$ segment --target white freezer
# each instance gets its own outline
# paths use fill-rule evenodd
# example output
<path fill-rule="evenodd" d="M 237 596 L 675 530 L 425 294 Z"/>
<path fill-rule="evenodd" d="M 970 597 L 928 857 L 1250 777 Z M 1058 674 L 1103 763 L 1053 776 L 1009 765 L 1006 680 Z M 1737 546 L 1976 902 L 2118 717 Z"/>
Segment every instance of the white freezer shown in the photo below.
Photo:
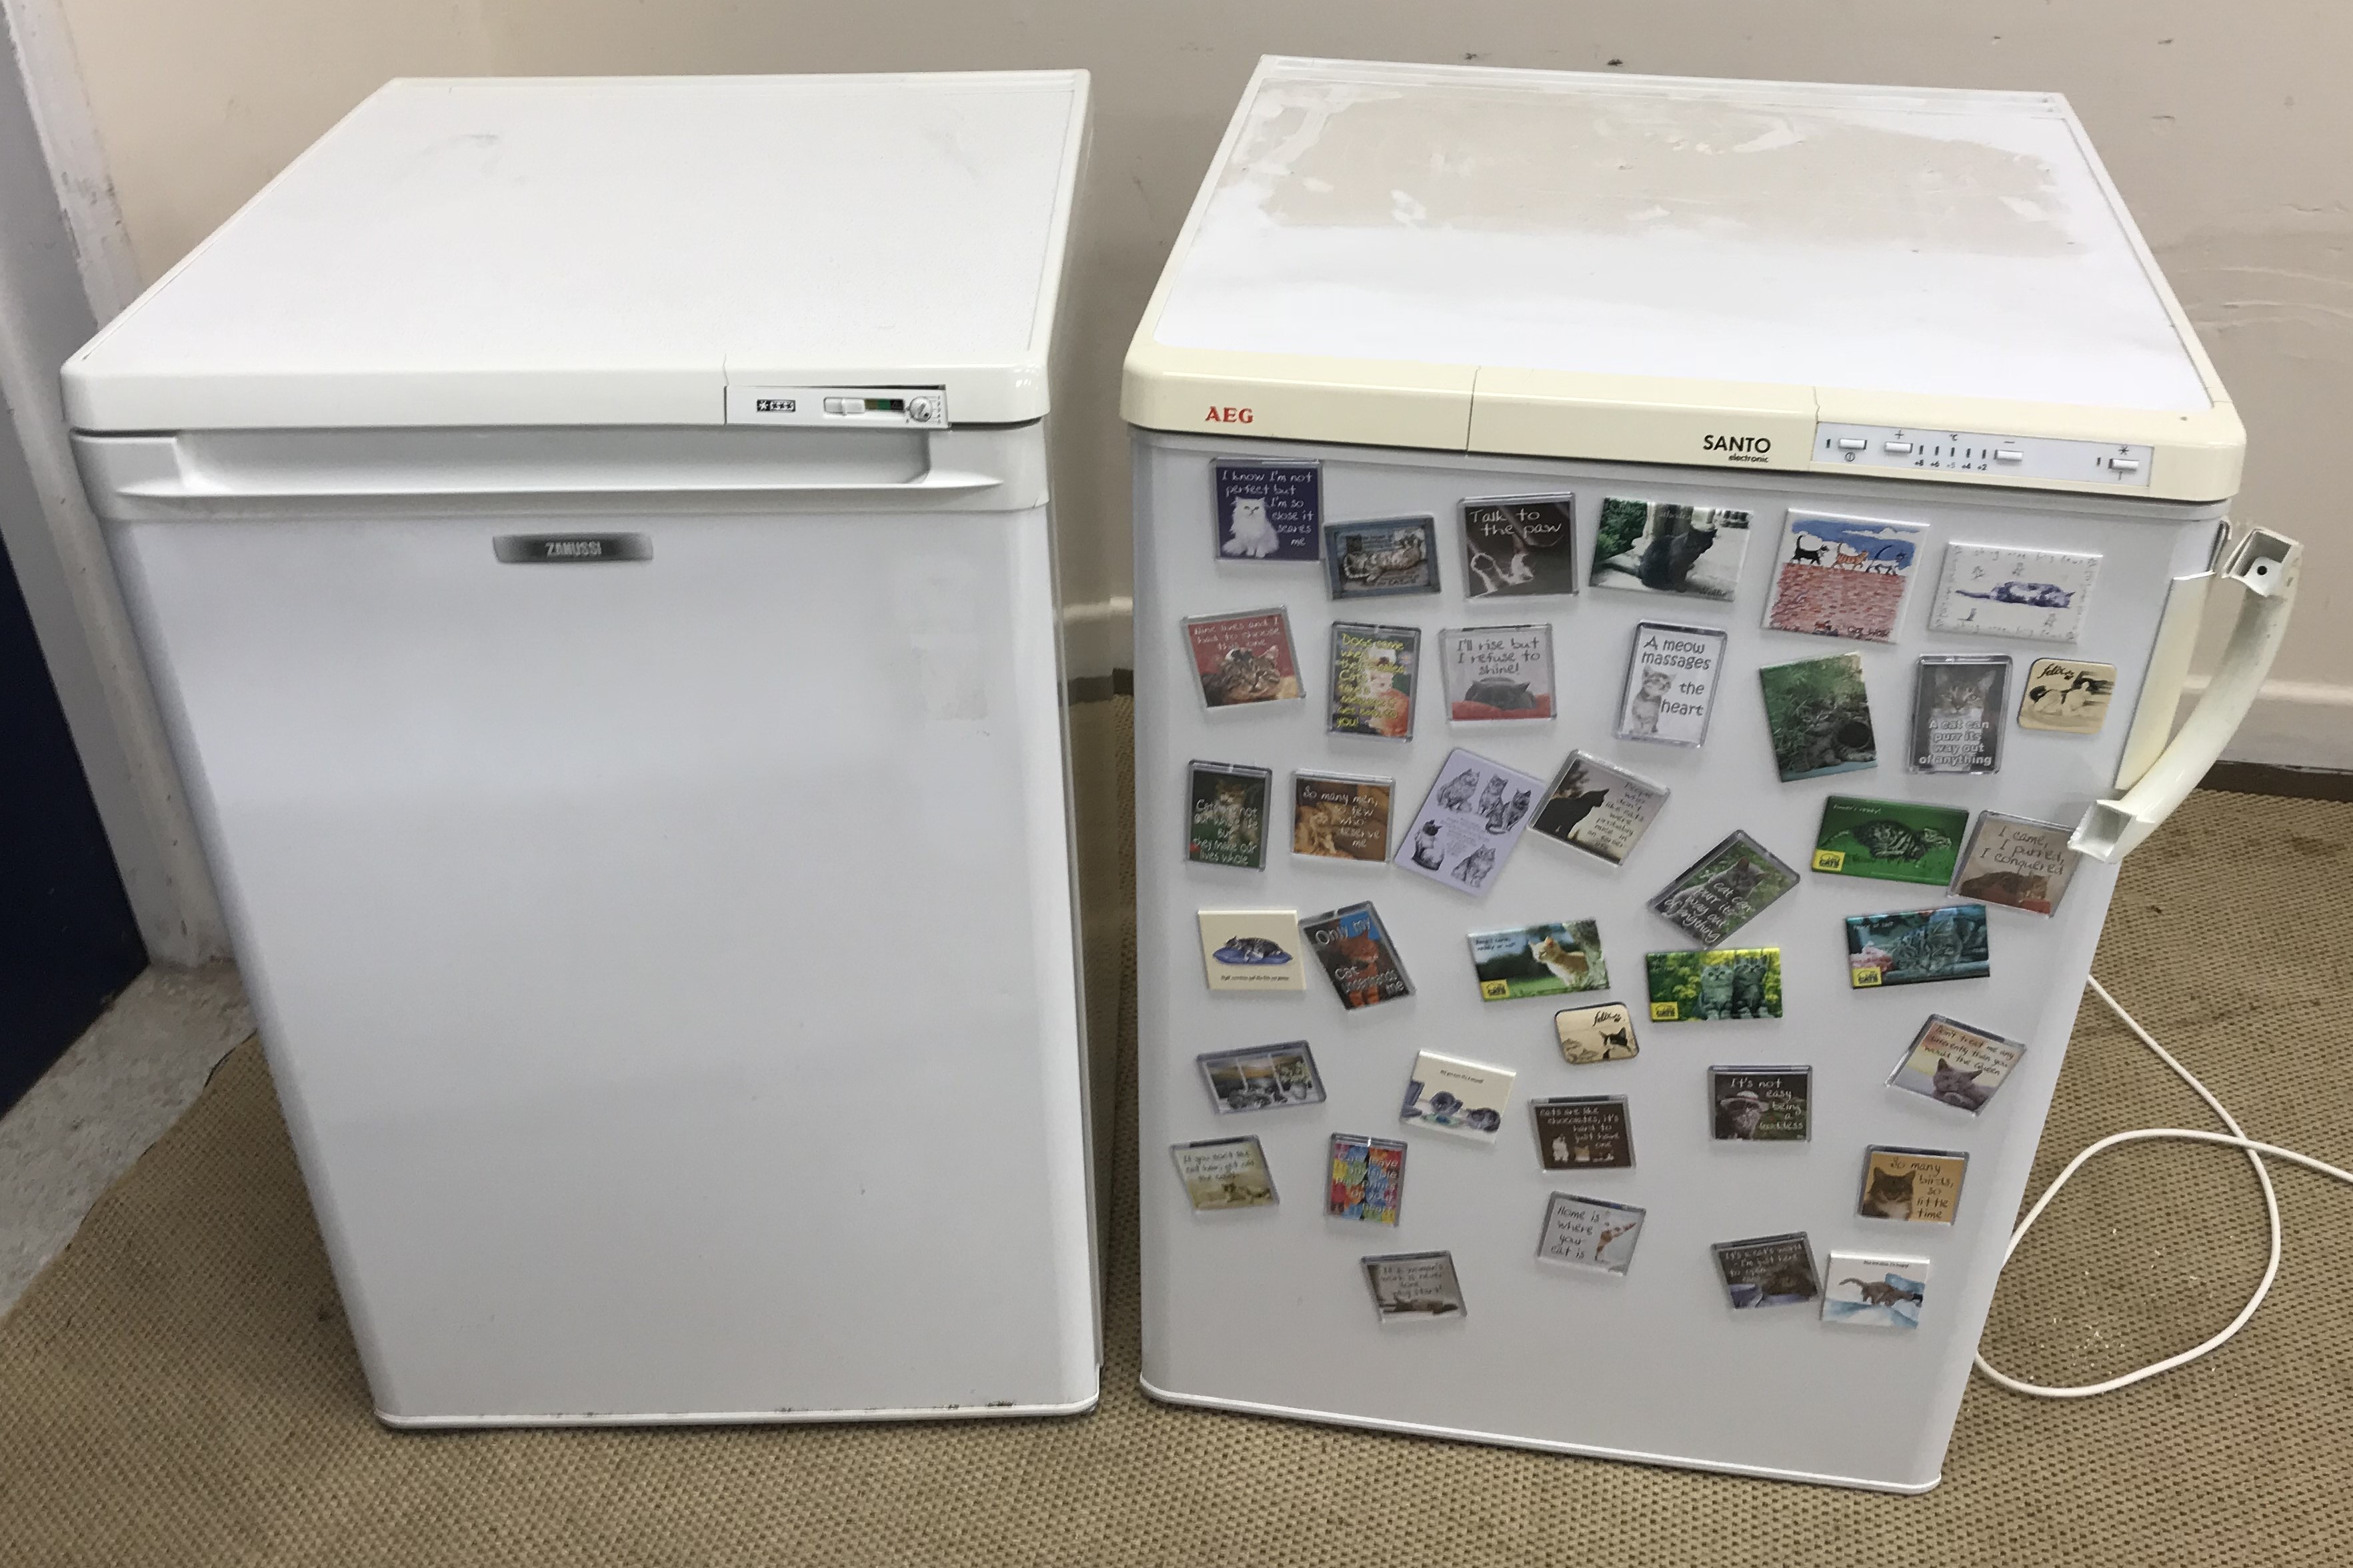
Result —
<path fill-rule="evenodd" d="M 395 1425 L 827 1419 L 1071 1413 L 1095 1401 L 1100 1337 L 1042 377 L 1085 105 L 1082 76 L 396 84 L 372 99 L 72 364 L 80 449 L 222 889 L 261 1033 L 380 1415 Z M 366 268 L 291 286 L 353 232 L 397 236 L 409 276 Z M 763 255 L 796 232 L 819 258 L 882 247 L 837 290 L 807 256 L 758 281 Z M 965 297 L 892 295 L 968 245 L 991 258 Z M 579 237 L 627 232 L 631 248 L 607 268 Z M 735 363 L 791 411 L 746 407 Z"/>
<path fill-rule="evenodd" d="M 2284 607 L 2246 558 L 2247 624 L 2188 743 L 2165 750 L 2190 637 L 2222 558 L 2239 437 L 2229 405 L 2063 101 L 2052 98 L 1267 59 L 1247 91 L 1129 353 L 1125 408 L 1135 433 L 1141 1172 L 1145 1389 L 1167 1401 L 1419 1434 L 1903 1492 L 1935 1485 L 2116 874 L 2113 861 L 2193 783 L 2263 667 Z M 1290 855 L 1290 780 L 1295 769 L 1394 778 L 1391 852 L 1455 746 L 1551 782 L 1574 747 L 1670 788 L 1670 799 L 1622 868 L 1527 835 L 1479 897 L 1398 870 Z M 1939 887 L 1816 873 L 1808 867 L 1829 795 L 1921 802 L 2085 826 L 2075 876 L 2054 916 L 1989 905 L 1990 977 L 1860 990 L 1850 986 L 1843 916 L 1963 902 Z M 1324 521 L 1434 517 L 1441 593 L 1334 602 L 1320 568 L 1222 555 L 1210 468 L 1216 459 L 1319 461 Z M 1736 828 L 1799 870 L 1799 886 L 1720 944 L 1781 950 L 1779 1019 L 1648 1022 L 1644 954 L 1698 946 L 1648 902 Z M 1926 527 L 1894 640 L 1883 644 L 1766 629 L 1774 548 L 1790 508 Z M 1311 960 L 1303 994 L 1215 994 L 1205 985 L 1198 910 L 1275 909 L 1310 917 L 1367 900 L 1390 931 L 1415 994 L 1349 1012 Z M 1823 1321 L 1817 1303 L 1735 1310 L 1709 1245 L 1803 1231 L 1820 1274 L 1833 1249 L 1930 1262 L 1919 1327 L 1873 1331 Z M 1946 547 L 1955 542 L 2097 552 L 2099 574 L 2070 643 L 1931 632 L 1927 621 Z M 1731 602 L 1614 590 L 1588 581 L 1605 497 L 1747 509 L 1753 531 Z M 1858 652 L 1879 745 L 1875 769 L 1779 783 L 1756 671 L 1762 666 Z M 1574 493 L 1579 594 L 1466 600 L 1461 507 L 1466 499 Z M 1950 653 L 2011 657 L 1999 773 L 1931 776 L 1906 769 L 1916 659 Z M 1727 648 L 1705 744 L 1690 750 L 1613 734 L 1637 621 L 1721 628 Z M 1538 622 L 1552 627 L 1558 697 L 1550 721 L 1451 724 L 1436 663 L 1440 629 Z M 1420 627 L 1423 659 L 1409 742 L 1327 732 L 1328 628 L 1336 619 Z M 1206 709 L 1179 618 L 1285 606 L 1305 700 Z M 1598 921 L 1611 985 L 1593 994 L 1482 1001 L 1468 933 L 1584 918 Z M 2025 1058 L 1978 1116 L 1886 1085 L 1931 1012 L 2028 1044 Z M 1263 871 L 1189 862 L 1187 763 L 1198 759 L 1273 771 Z M 1500 1140 L 1487 1147 L 1400 1125 L 1399 1100 L 1423 1049 L 1515 1070 Z M 1811 1139 L 1775 1145 L 1712 1137 L 1710 1067 L 1811 1067 Z M 1967 1152 L 1957 1222 L 1913 1225 L 1858 1214 L 1867 1145 Z M 1317 1057 L 1326 1101 L 1219 1115 L 1196 1058 L 1304 1037 Z M 1530 1099 L 1625 1096 L 1637 1160 L 1630 1170 L 1546 1171 L 1538 1162 Z M 1548 1194 L 1559 1191 L 1648 1211 L 1622 1278 L 1537 1260 Z M 1401 1216 L 1395 1227 L 1325 1215 L 1327 1138 L 1339 1131 L 1406 1142 Z M 2107 723 L 2093 737 L 2021 729 L 2014 716 L 2033 658 L 2109 661 L 2119 673 Z M 1248 1133 L 1261 1140 L 1280 1201 L 1271 1208 L 1194 1212 L 1169 1148 Z M 1434 1322 L 1378 1319 L 1360 1259 L 1450 1251 L 1464 1310 Z M 1606 1001 L 1632 1009 L 1639 1057 L 1571 1067 L 1553 1037 L 1555 1009 Z M 2107 818 L 2092 808 L 2144 781 Z"/>

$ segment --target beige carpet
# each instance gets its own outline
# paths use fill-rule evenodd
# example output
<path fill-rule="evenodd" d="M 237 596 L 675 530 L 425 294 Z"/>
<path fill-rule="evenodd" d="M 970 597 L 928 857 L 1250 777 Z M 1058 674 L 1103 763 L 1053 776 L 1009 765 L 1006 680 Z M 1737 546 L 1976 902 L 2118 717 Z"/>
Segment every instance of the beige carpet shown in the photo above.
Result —
<path fill-rule="evenodd" d="M 2181 1373 L 2105 1400 L 2054 1405 L 1973 1386 L 1939 1490 L 1918 1500 L 1854 1494 L 1430 1443 L 1154 1406 L 1137 1394 L 1134 1190 L 1123 1181 L 1111 1268 L 1110 1362 L 1101 1413 L 1068 1422 L 907 1426 L 392 1436 L 375 1426 L 260 1058 L 250 1044 L 233 1057 L 192 1111 L 99 1205 L 77 1241 L 0 1326 L 0 1563 L 362 1563 L 1302 1564 L 2342 1564 L 2353 1560 L 2353 1194 L 2293 1172 L 2280 1177 L 2291 1245 L 2274 1304 L 2225 1352 Z M 2102 949 L 2101 974 L 2258 1134 L 2353 1164 L 2346 983 L 2353 972 L 2353 805 L 2202 794 L 2132 864 Z M 1999 1295 L 1988 1345 L 2005 1368 L 2048 1380 L 2092 1379 L 2192 1342 L 2234 1310 L 2262 1257 L 2252 1177 L 2221 1150 L 2129 1150 L 2080 1182 Z M 2100 1131 L 2150 1123 L 2204 1125 L 2202 1110 L 2102 1015 L 2087 1011 L 2063 1078 L 2038 1182 Z M 1099 806 L 1113 799 L 1122 703 L 1085 716 Z M 1114 1016 L 1131 966 L 1100 952 L 1098 1013 Z M 1087 828 L 1098 849 L 1119 839 L 1116 812 L 1093 811 Z M 1130 1113 L 1118 1169 L 1134 1169 Z"/>

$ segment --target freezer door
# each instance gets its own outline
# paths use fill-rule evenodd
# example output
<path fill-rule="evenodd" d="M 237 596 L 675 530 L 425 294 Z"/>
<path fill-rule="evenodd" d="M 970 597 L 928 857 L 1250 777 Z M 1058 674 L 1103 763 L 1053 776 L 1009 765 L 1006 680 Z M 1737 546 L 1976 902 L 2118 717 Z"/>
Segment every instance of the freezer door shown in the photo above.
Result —
<path fill-rule="evenodd" d="M 483 504 L 468 515 L 406 515 L 381 495 L 343 510 L 287 500 L 270 517 L 164 513 L 112 527 L 128 589 L 223 885 L 271 1064 L 381 1413 L 392 1422 L 810 1418 L 1071 1410 L 1096 1396 L 1097 1343 L 1052 577 L 1046 510 L 896 510 L 865 492 L 858 506 L 683 510 L 605 501 L 577 514 Z"/>
<path fill-rule="evenodd" d="M 2221 510 L 2110 497 L 2040 497 L 1905 483 L 1145 435 L 1136 443 L 1139 1116 L 1145 1381 L 1169 1399 L 1435 1435 L 1903 1491 L 1935 1484 L 2116 878 L 2114 865 L 2082 863 L 2052 916 L 2000 903 L 2000 876 L 1985 879 L 1990 973 L 1924 984 L 1855 984 L 1845 919 L 1960 903 L 1925 837 L 1888 852 L 1920 857 L 1920 882 L 1839 874 L 1812 859 L 1830 796 L 1851 795 L 2071 826 L 2110 788 L 2175 581 L 2207 570 Z M 1550 784 L 1575 747 L 1670 791 L 1620 867 L 1527 832 L 1477 894 L 1409 871 L 1292 854 L 1286 773 L 1301 769 L 1395 779 L 1392 853 L 1457 745 Z M 1335 602 L 1317 566 L 1224 557 L 1210 465 L 1246 457 L 1318 461 L 1325 519 L 1433 518 L 1440 592 Z M 1796 886 L 1716 946 L 1778 950 L 1779 1016 L 1732 994 L 1713 1019 L 1653 1016 L 1646 959 L 1703 945 L 1652 901 L 1735 830 L 1798 870 Z M 1317 966 L 1301 993 L 1215 994 L 1204 984 L 1199 911 L 1291 910 L 1304 917 L 1372 901 L 1415 989 L 1412 996 L 1348 1011 Z M 1790 510 L 1926 529 L 1893 642 L 1771 630 L 1761 623 Z M 2074 642 L 1935 629 L 1929 609 L 1948 548 L 1962 542 L 2100 556 Z M 1862 1258 L 1927 1263 L 1926 1302 L 1913 1330 L 1824 1322 L 1819 1301 L 1735 1310 L 1710 1245 L 1803 1231 L 1819 1270 L 1833 1251 L 1852 1258 L 1825 1283 L 1873 1280 Z M 1780 781 L 1761 668 L 1852 654 L 1867 691 L 1876 763 Z M 1466 498 L 1574 494 L 1578 594 L 1476 596 L 1461 529 Z M 1598 524 L 1609 497 L 1746 510 L 1746 546 L 1729 521 L 1690 578 L 1727 597 L 1590 581 Z M 1630 658 L 1641 621 L 1708 628 L 1725 650 L 1704 745 L 1619 738 Z M 1999 773 L 1911 772 L 1922 657 L 2008 656 Z M 1439 651 L 1446 627 L 1547 626 L 1556 676 L 1552 718 L 1452 721 Z M 1331 626 L 1344 620 L 1420 628 L 1423 652 L 1409 742 L 1331 732 Z M 1208 709 L 1179 617 L 1259 610 L 1287 605 L 1305 699 Z M 1597 922 L 1606 990 L 1484 1000 L 1469 936 L 1576 920 Z M 1197 758 L 1272 769 L 1274 805 L 1262 872 L 1187 860 L 1187 763 Z M 1980 1112 L 1888 1084 L 1931 1012 L 2027 1045 L 2026 1055 Z M 1399 1122 L 1399 1103 L 1423 1049 L 1516 1072 L 1498 1141 L 1486 1146 Z M 1327 1099 L 1220 1116 L 1198 1056 L 1303 1039 L 1314 1049 Z M 1713 1068 L 1810 1068 L 1810 1141 L 1718 1139 Z M 1954 1223 L 1862 1213 L 1866 1150 L 1875 1144 L 1968 1156 Z M 1167 1146 L 1246 1132 L 1261 1139 L 1279 1207 L 1193 1213 Z M 1536 1256 L 1554 1192 L 1647 1210 L 1625 1275 L 1567 1268 Z M 1625 1099 L 1633 1164 L 1546 1168 L 1528 1100 L 1588 1095 Z M 1331 1135 L 1396 1137 L 1409 1146 L 1395 1226 L 1324 1215 Z M 2095 734 L 2018 724 L 2034 660 L 2047 656 L 2115 664 L 2114 700 Z M 1442 1321 L 1382 1322 L 1360 1265 L 1366 1256 L 1450 1251 L 1464 1310 Z M 1571 1065 L 1560 1047 L 1554 1012 L 1608 1001 L 1629 1007 L 1637 1056 Z M 1891 595 L 1856 571 L 1834 592 L 1885 605 Z"/>

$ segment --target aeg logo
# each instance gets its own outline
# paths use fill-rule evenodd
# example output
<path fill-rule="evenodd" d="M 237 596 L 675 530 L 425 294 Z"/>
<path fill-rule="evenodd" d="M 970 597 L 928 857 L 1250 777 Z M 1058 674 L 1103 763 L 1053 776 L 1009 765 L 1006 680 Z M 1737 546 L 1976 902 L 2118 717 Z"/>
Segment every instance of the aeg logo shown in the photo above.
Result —
<path fill-rule="evenodd" d="M 1210 405 L 1205 422 L 1246 425 L 1253 423 L 1254 410 L 1249 407 L 1240 407 Z"/>

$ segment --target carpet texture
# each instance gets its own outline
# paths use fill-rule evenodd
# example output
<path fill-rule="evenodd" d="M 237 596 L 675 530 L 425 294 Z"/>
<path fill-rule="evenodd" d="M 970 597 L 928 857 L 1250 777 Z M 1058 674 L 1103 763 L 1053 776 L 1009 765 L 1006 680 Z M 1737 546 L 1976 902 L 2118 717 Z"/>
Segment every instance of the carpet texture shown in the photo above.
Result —
<path fill-rule="evenodd" d="M 1069 1421 L 850 1427 L 391 1435 L 375 1425 L 261 1058 L 251 1043 L 230 1058 L 188 1116 L 118 1184 L 0 1329 L 0 1561 L 11 1564 L 1178 1564 L 1532 1563 L 2340 1564 L 2353 1559 L 2353 1357 L 2344 1260 L 2353 1249 L 2353 1194 L 2283 1169 L 2288 1256 L 2271 1305 L 2222 1352 L 2154 1384 L 2088 1403 L 2044 1404 L 1973 1384 L 1938 1491 L 1905 1500 L 1405 1439 L 1155 1406 L 1137 1394 L 1133 1106 L 1120 1119 L 1105 1394 L 1099 1414 Z M 2102 978 L 2238 1112 L 2253 1134 L 2350 1164 L 2345 981 L 2353 972 L 2353 805 L 2200 793 L 2130 864 L 2100 952 Z M 2003 1283 L 1985 1342 L 1997 1365 L 2042 1381 L 2091 1381 L 2192 1343 L 2230 1317 L 2263 1263 L 2255 1184 L 2238 1155 L 2179 1145 L 2122 1151 L 2080 1179 Z M 2072 1042 L 2034 1189 L 2084 1142 L 2124 1126 L 2210 1124 L 2196 1100 L 2094 1005 Z M 1125 702 L 1080 717 L 1092 884 L 1132 826 L 1123 819 Z M 1114 919 L 1091 930 L 1095 1016 L 1133 1016 L 1133 960 Z"/>

